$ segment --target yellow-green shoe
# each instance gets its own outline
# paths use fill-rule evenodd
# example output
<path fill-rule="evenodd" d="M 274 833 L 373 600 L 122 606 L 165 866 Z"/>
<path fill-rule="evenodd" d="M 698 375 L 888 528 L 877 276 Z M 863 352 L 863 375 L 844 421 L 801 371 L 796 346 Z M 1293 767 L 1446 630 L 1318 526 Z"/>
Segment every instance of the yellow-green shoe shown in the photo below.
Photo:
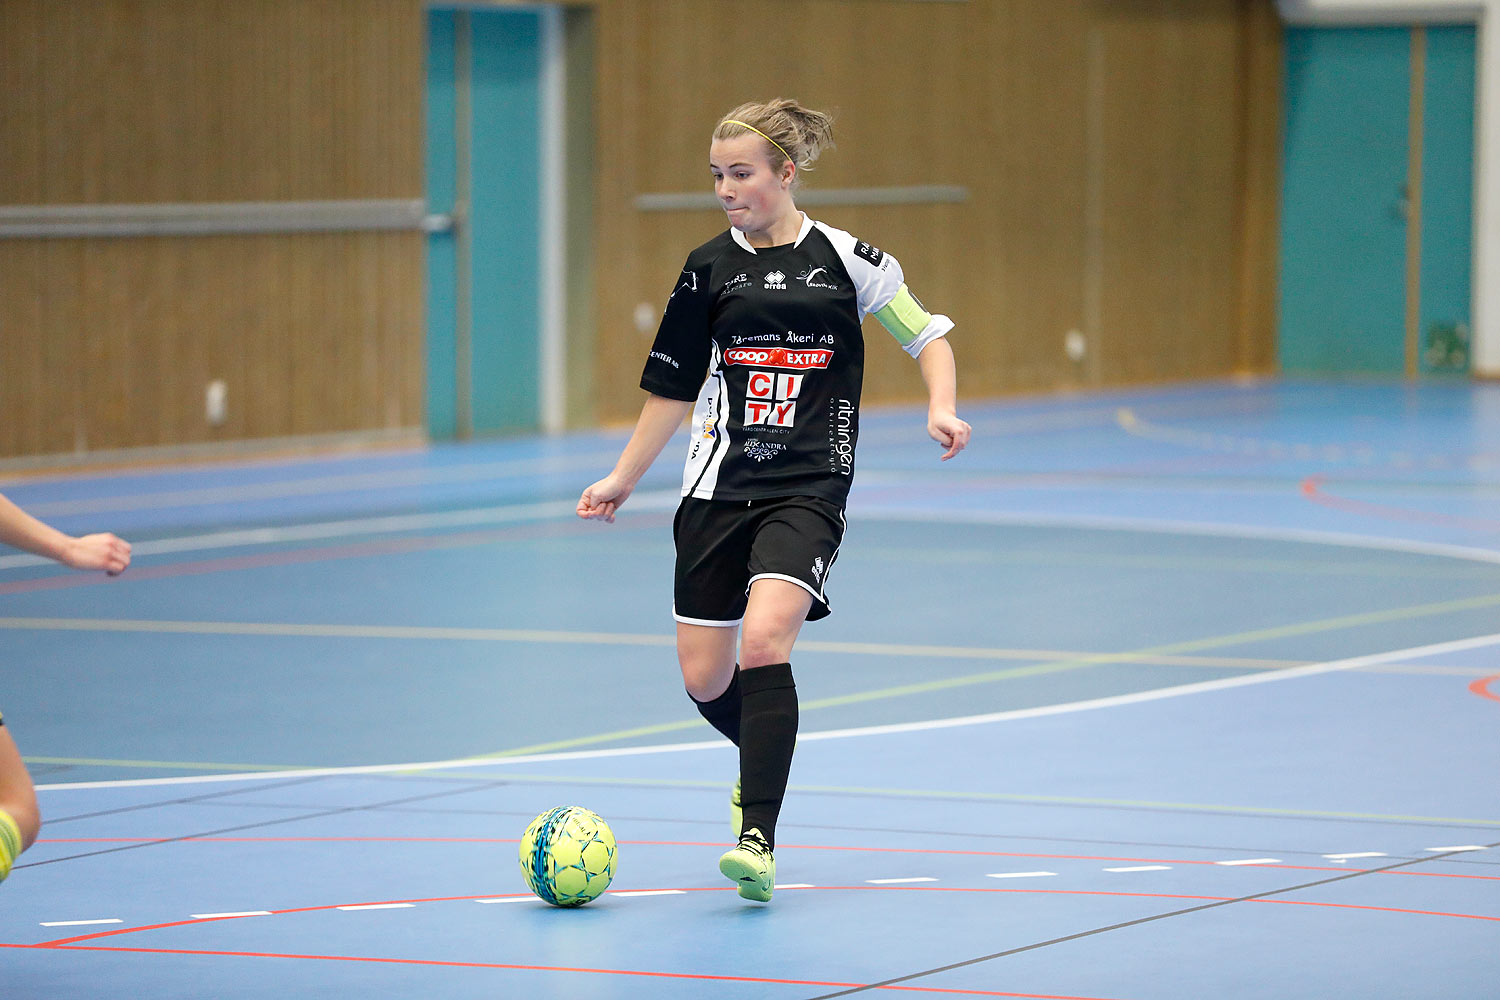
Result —
<path fill-rule="evenodd" d="M 743 818 L 741 784 L 741 779 L 737 776 L 736 782 L 731 794 L 730 803 L 732 833 L 736 838 L 740 837 Z"/>
<path fill-rule="evenodd" d="M 722 874 L 737 883 L 739 895 L 747 899 L 764 902 L 771 900 L 775 882 L 775 863 L 772 851 L 760 831 L 753 828 L 742 833 L 736 847 L 727 852 L 721 857 L 719 866 Z"/>
<path fill-rule="evenodd" d="M 0 882 L 3 882 L 10 872 L 14 860 L 20 855 L 22 848 L 22 841 L 19 828 L 10 815 L 0 809 Z"/>

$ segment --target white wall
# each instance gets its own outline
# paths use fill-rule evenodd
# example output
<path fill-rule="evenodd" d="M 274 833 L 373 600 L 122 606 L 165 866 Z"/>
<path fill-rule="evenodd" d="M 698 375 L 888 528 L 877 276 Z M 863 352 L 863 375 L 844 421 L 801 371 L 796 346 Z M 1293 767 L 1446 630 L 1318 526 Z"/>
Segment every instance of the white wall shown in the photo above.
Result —
<path fill-rule="evenodd" d="M 1276 0 L 1282 17 L 1292 25 L 1392 25 L 1478 23 L 1475 139 L 1474 250 L 1472 281 L 1472 366 L 1474 373 L 1488 377 L 1500 377 L 1500 22 L 1496 16 L 1500 0 Z"/>

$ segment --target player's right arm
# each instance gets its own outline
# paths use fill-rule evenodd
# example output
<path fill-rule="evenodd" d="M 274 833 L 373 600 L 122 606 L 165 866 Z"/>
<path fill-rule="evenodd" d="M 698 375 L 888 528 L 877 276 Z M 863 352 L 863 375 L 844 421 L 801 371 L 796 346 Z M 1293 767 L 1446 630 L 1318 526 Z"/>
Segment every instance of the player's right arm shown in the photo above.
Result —
<path fill-rule="evenodd" d="M 75 569 L 105 570 L 113 575 L 122 571 L 130 564 L 130 544 L 108 532 L 75 537 L 66 534 L 40 521 L 23 510 L 0 493 L 0 543 L 55 560 Z"/>
<path fill-rule="evenodd" d="M 676 432 L 693 407 L 693 402 L 651 394 L 644 405 L 634 430 L 612 472 L 583 491 L 576 510 L 579 517 L 613 522 L 616 511 L 632 493 L 636 485 Z"/>

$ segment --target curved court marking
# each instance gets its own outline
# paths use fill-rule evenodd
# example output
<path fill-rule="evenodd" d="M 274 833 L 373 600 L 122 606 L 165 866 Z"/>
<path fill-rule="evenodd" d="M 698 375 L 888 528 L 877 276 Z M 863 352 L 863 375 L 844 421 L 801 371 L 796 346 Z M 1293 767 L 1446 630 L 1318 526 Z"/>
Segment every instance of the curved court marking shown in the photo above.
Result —
<path fill-rule="evenodd" d="M 1229 523 L 1129 517 L 980 510 L 910 509 L 864 503 L 858 491 L 851 495 L 852 512 L 857 521 L 941 522 L 1030 527 L 1059 527 L 1298 542 L 1440 556 L 1478 562 L 1500 563 L 1500 551 L 1463 545 L 1351 533 Z M 561 500 L 407 515 L 357 518 L 273 528 L 242 529 L 134 542 L 133 553 L 137 557 L 210 549 L 248 547 L 375 534 L 429 531 L 457 527 L 576 517 L 576 500 Z M 673 510 L 681 499 L 676 489 L 633 493 L 627 514 Z M 48 560 L 29 554 L 0 555 L 0 569 L 48 564 Z"/>
<path fill-rule="evenodd" d="M 1330 493 L 1323 488 L 1326 478 L 1321 475 L 1304 478 L 1300 485 L 1300 492 L 1309 502 L 1341 512 L 1387 520 L 1429 524 L 1450 525 L 1481 533 L 1500 533 L 1500 521 L 1449 514 L 1406 507 L 1369 502 Z"/>
<path fill-rule="evenodd" d="M 1062 704 L 952 718 L 805 733 L 798 740 L 813 741 L 942 729 L 1034 718 L 1129 705 L 1346 670 L 1403 659 L 1430 657 L 1500 644 L 1500 632 L 1488 635 L 1308 665 L 1269 673 L 1254 674 Z M 369 774 L 476 767 L 563 760 L 594 759 L 710 749 L 723 750 L 731 746 L 721 739 L 685 743 L 479 758 L 465 758 L 443 761 L 292 770 L 288 771 L 50 784 L 37 786 L 39 790 L 56 790 L 245 781 L 352 774 Z"/>
<path fill-rule="evenodd" d="M 1476 680 L 1469 686 L 1469 690 L 1476 695 L 1493 700 L 1500 701 L 1500 695 L 1493 688 L 1496 682 L 1500 680 L 1500 674 Z"/>

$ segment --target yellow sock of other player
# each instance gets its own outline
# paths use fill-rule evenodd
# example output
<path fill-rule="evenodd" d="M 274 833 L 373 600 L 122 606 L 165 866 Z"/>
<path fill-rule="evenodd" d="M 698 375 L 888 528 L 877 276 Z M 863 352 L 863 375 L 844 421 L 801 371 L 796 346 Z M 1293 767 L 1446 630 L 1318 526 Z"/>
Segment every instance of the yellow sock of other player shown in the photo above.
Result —
<path fill-rule="evenodd" d="M 7 877 L 14 861 L 22 852 L 22 840 L 19 828 L 11 816 L 0 809 L 0 882 Z"/>

